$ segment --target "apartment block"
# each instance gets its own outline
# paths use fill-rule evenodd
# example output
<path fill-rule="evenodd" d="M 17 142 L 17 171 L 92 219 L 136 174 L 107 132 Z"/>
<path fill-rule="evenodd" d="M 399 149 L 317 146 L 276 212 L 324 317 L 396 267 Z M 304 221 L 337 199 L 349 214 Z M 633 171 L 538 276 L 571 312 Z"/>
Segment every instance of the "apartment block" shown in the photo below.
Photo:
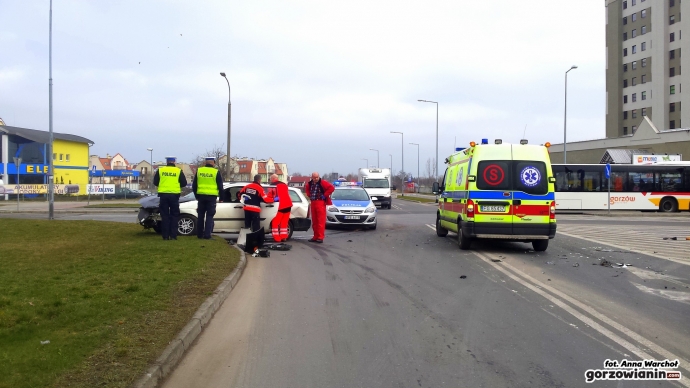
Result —
<path fill-rule="evenodd" d="M 690 40 L 690 0 L 606 0 L 606 138 L 613 138 L 633 135 L 646 115 L 661 132 L 690 126 L 690 89 L 683 93 L 683 85 L 690 88 L 690 50 L 684 50 L 682 35 L 686 32 L 685 42 Z"/>

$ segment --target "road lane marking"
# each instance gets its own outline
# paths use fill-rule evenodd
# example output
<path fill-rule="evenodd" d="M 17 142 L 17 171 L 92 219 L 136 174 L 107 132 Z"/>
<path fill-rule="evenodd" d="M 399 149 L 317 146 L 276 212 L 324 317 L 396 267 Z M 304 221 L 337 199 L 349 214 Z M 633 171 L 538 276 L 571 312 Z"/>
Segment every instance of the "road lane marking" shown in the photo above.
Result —
<path fill-rule="evenodd" d="M 435 226 L 429 225 L 431 224 L 426 224 L 426 226 L 430 228 L 435 231 L 436 231 L 436 230 Z"/>
<path fill-rule="evenodd" d="M 563 300 L 568 302 L 615 329 L 664 358 L 671 360 L 677 359 L 686 371 L 690 371 L 687 361 L 604 315 L 600 313 L 593 308 L 540 281 L 521 271 L 505 261 L 505 259 L 491 253 L 472 251 L 475 255 L 507 276 L 558 306 L 582 322 L 636 355 L 642 359 L 653 359 L 653 357 L 639 347 L 616 334 L 567 304 Z M 684 374 L 680 383 L 686 387 L 690 387 L 690 383 Z M 436 228 L 426 224 L 430 228 L 435 230 Z M 501 265 L 491 259 L 500 261 Z M 543 290 L 549 290 L 550 294 Z"/>
<path fill-rule="evenodd" d="M 394 209 L 401 210 L 403 209 L 399 206 L 394 204 L 392 205 L 391 205 Z"/>

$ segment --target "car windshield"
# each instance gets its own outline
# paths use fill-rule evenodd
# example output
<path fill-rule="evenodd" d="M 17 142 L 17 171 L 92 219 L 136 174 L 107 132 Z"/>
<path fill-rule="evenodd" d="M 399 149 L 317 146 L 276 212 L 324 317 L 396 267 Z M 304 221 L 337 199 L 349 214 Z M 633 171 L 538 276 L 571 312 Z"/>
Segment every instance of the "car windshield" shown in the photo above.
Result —
<path fill-rule="evenodd" d="M 342 200 L 363 201 L 369 201 L 369 197 L 366 191 L 359 189 L 336 189 L 331 196 L 331 200 Z"/>
<path fill-rule="evenodd" d="M 363 182 L 363 187 L 366 188 L 389 188 L 389 183 L 387 179 L 364 179 Z"/>

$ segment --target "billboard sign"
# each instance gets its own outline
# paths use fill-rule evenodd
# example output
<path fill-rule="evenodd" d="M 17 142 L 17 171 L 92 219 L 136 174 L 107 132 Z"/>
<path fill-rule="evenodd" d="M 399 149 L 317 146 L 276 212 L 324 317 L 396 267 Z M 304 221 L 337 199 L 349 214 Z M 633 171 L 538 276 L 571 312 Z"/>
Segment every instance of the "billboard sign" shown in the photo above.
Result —
<path fill-rule="evenodd" d="M 637 165 L 644 164 L 644 165 L 661 163 L 666 162 L 678 162 L 682 161 L 682 155 L 678 154 L 674 155 L 643 155 L 633 154 L 632 160 L 632 164 Z"/>
<path fill-rule="evenodd" d="M 113 184 L 90 184 L 88 185 L 87 186 L 88 194 L 114 194 L 115 192 L 115 185 Z"/>
<path fill-rule="evenodd" d="M 12 184 L 10 185 L 0 185 L 0 194 L 48 194 L 48 184 L 19 184 L 21 185 Z M 54 194 L 75 194 L 79 193 L 80 185 L 74 184 L 54 184 Z"/>

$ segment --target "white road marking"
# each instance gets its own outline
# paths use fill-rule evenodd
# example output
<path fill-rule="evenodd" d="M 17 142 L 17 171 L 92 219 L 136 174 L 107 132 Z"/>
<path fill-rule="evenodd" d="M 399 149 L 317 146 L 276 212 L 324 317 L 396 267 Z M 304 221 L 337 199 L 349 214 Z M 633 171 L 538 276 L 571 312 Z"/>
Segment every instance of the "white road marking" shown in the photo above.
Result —
<path fill-rule="evenodd" d="M 394 209 L 401 210 L 403 209 L 399 206 L 394 204 L 392 205 L 391 205 Z"/>
<path fill-rule="evenodd" d="M 425 225 L 430 228 L 435 231 L 436 231 L 436 230 L 435 226 L 428 224 Z"/>

